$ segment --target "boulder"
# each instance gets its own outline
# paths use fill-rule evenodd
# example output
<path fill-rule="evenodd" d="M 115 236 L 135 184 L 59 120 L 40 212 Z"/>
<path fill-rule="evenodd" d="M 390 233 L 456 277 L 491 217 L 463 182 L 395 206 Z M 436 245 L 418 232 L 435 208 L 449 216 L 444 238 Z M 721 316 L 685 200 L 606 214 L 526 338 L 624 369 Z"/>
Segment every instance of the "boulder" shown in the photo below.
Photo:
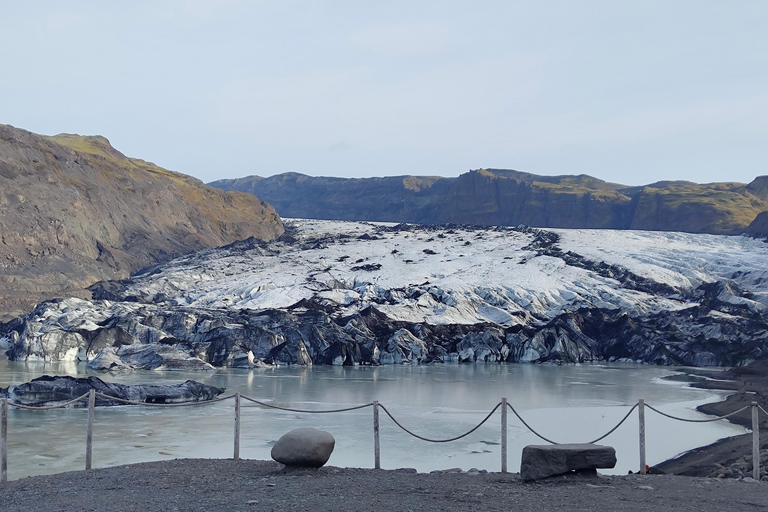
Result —
<path fill-rule="evenodd" d="M 288 466 L 321 467 L 328 461 L 335 445 L 335 439 L 330 433 L 312 428 L 297 428 L 283 435 L 273 447 L 271 451 L 271 457 L 276 461 Z"/>
<path fill-rule="evenodd" d="M 527 446 L 523 449 L 521 461 L 521 478 L 525 481 L 531 481 L 582 470 L 594 470 L 602 468 L 614 468 L 617 461 L 614 448 L 609 446 L 589 444 L 584 444 L 532 445 Z"/>

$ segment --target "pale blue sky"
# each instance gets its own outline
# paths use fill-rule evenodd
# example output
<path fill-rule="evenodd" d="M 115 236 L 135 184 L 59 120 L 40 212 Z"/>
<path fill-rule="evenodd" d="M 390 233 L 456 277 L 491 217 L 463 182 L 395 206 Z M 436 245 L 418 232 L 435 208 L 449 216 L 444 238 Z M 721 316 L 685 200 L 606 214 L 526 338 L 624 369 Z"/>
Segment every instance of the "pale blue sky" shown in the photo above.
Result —
<path fill-rule="evenodd" d="M 288 171 L 344 177 L 408 174 L 454 175 L 480 167 L 510 168 L 540 174 L 588 174 L 610 181 L 636 185 L 667 179 L 747 182 L 768 171 L 768 0 L 562 1 L 266 1 L 0 1 L 0 122 L 48 135 L 63 132 L 104 135 L 122 152 L 208 181 L 257 174 L 264 176 Z"/>

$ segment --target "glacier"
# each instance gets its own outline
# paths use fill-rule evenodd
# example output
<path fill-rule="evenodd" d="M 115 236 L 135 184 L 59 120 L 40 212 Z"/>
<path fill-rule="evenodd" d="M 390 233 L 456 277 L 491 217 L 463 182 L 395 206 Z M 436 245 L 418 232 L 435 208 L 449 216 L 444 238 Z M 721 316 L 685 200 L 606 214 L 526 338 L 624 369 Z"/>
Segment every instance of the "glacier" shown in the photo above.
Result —
<path fill-rule="evenodd" d="M 123 281 L 102 282 L 92 287 L 92 300 L 69 298 L 41 303 L 32 311 L 0 327 L 10 360 L 87 361 L 90 368 L 103 370 L 171 368 L 204 369 L 282 364 L 387 364 L 482 361 L 575 363 L 593 361 L 626 361 L 673 365 L 734 365 L 765 357 L 768 343 L 768 244 L 756 238 L 659 232 L 425 225 L 286 219 L 286 234 L 272 242 L 249 239 L 222 247 L 194 252 Z"/>

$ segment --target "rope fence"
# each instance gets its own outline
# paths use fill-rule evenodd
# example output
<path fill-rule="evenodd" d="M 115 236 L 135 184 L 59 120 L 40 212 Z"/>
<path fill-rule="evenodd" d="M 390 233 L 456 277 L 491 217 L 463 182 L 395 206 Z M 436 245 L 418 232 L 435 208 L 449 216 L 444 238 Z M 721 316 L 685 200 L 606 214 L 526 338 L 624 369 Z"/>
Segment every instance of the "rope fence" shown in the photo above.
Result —
<path fill-rule="evenodd" d="M 507 410 L 509 409 L 531 433 L 548 443 L 555 445 L 562 444 L 546 437 L 536 431 L 506 399 L 502 398 L 480 422 L 469 430 L 454 437 L 443 439 L 435 439 L 420 435 L 407 428 L 383 405 L 376 401 L 349 407 L 323 410 L 301 409 L 281 406 L 258 400 L 236 393 L 232 395 L 194 402 L 164 403 L 132 401 L 100 393 L 92 390 L 78 397 L 60 404 L 48 406 L 31 406 L 4 399 L 0 400 L 0 468 L 1 474 L 0 481 L 7 482 L 7 456 L 8 408 L 13 407 L 21 409 L 39 411 L 65 408 L 87 399 L 88 403 L 88 422 L 86 432 L 86 455 L 85 470 L 92 468 L 92 448 L 93 426 L 97 397 L 126 405 L 160 407 L 201 406 L 225 401 L 231 399 L 235 399 L 234 438 L 234 460 L 239 460 L 241 423 L 240 416 L 242 399 L 261 407 L 303 414 L 321 414 L 346 412 L 373 407 L 374 458 L 374 467 L 380 470 L 380 438 L 379 409 L 383 410 L 396 426 L 411 436 L 423 441 L 433 443 L 445 443 L 455 441 L 471 435 L 487 422 L 501 408 L 501 473 L 507 473 Z M 616 425 L 603 435 L 585 444 L 595 444 L 613 433 L 638 409 L 639 430 L 640 474 L 646 474 L 645 439 L 645 408 L 672 420 L 695 423 L 706 423 L 726 419 L 751 408 L 752 417 L 753 478 L 759 481 L 760 469 L 759 442 L 759 411 L 768 416 L 768 412 L 756 402 L 725 415 L 703 419 L 692 419 L 675 416 L 664 412 L 640 399 L 629 410 Z"/>

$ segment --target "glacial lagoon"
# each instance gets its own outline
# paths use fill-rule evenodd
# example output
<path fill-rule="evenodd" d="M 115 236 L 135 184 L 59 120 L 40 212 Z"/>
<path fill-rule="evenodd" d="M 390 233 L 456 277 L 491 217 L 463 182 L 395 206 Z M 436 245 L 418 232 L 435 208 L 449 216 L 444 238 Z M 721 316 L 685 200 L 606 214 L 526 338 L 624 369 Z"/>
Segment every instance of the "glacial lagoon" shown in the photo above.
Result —
<path fill-rule="evenodd" d="M 131 384 L 180 382 L 189 379 L 227 388 L 225 395 L 236 393 L 279 406 L 317 410 L 344 408 L 379 400 L 405 427 L 428 438 L 450 438 L 472 429 L 504 396 L 539 433 L 558 442 L 588 442 L 600 436 L 612 428 L 639 398 L 668 413 L 689 418 L 707 418 L 695 410 L 696 405 L 725 397 L 727 393 L 689 388 L 684 383 L 662 379 L 676 372 L 668 367 L 628 364 L 563 365 L 489 364 L 358 367 L 282 367 L 247 370 L 223 369 L 213 372 L 157 371 L 106 374 L 88 372 L 83 364 L 20 363 L 0 360 L 0 388 L 46 374 L 83 376 L 92 374 L 109 381 Z M 190 407 L 154 407 L 126 406 L 95 410 L 93 467 L 179 458 L 231 458 L 233 453 L 234 399 L 217 403 Z M 305 414 L 269 409 L 243 400 L 240 457 L 247 459 L 269 459 L 272 445 L 285 432 L 304 425 L 329 431 L 336 437 L 336 448 L 328 465 L 348 467 L 374 467 L 372 408 L 334 414 Z M 9 410 L 9 479 L 84 468 L 87 410 L 69 408 L 42 412 L 13 409 Z M 426 443 L 403 432 L 381 410 L 381 462 L 384 469 L 415 468 L 420 472 L 450 468 L 500 470 L 500 415 L 498 411 L 473 434 L 451 443 Z M 646 409 L 647 460 L 650 465 L 726 436 L 744 433 L 744 429 L 724 421 L 696 424 L 674 421 Z M 612 473 L 624 474 L 639 467 L 637 412 L 601 443 L 616 447 L 618 463 Z M 509 471 L 518 471 L 523 446 L 543 443 L 509 411 Z"/>

